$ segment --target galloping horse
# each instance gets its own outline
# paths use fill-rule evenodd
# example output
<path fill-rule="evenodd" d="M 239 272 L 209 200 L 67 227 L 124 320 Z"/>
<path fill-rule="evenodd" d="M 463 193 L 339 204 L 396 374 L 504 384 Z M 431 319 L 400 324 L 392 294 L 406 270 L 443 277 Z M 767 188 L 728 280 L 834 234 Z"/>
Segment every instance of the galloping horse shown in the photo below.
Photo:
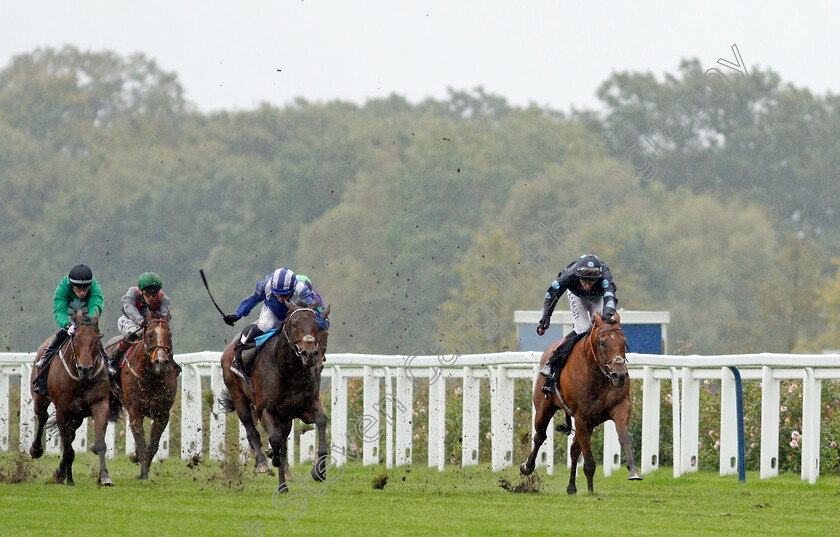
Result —
<path fill-rule="evenodd" d="M 151 462 L 158 450 L 161 436 L 169 421 L 170 413 L 176 394 L 179 369 L 173 358 L 171 332 L 168 322 L 171 318 L 169 314 L 164 317 L 155 316 L 147 311 L 145 317 L 143 337 L 126 352 L 124 365 L 121 369 L 121 385 L 136 449 L 131 461 L 140 463 L 140 472 L 139 479 L 147 479 Z M 144 418 L 150 418 L 151 425 L 148 445 L 145 440 Z M 120 338 L 109 341 L 107 348 L 118 342 Z"/>
<path fill-rule="evenodd" d="M 103 356 L 98 325 L 98 314 L 91 319 L 86 313 L 78 312 L 72 320 L 76 326 L 74 334 L 66 340 L 59 350 L 57 356 L 50 362 L 47 380 L 48 395 L 32 393 L 36 418 L 35 438 L 29 451 L 32 458 L 39 458 L 43 453 L 42 436 L 48 417 L 48 408 L 51 401 L 56 407 L 56 424 L 60 434 L 63 452 L 61 461 L 53 476 L 56 482 L 74 486 L 72 467 L 75 455 L 72 445 L 77 430 L 85 417 L 92 416 L 94 421 L 95 441 L 92 451 L 99 455 L 100 465 L 98 482 L 102 485 L 113 486 L 106 467 L 105 456 L 106 452 L 105 435 L 109 414 L 113 419 L 120 414 L 120 401 L 111 395 L 108 376 Z M 36 355 L 36 363 L 43 354 L 51 338 L 41 344 Z M 31 381 L 37 376 L 37 367 L 33 367 Z"/>
<path fill-rule="evenodd" d="M 321 372 L 323 355 L 319 344 L 326 339 L 326 331 L 318 332 L 318 322 L 313 309 L 290 306 L 286 319 L 278 334 L 267 341 L 260 350 L 254 362 L 251 375 L 252 385 L 230 372 L 230 367 L 238 337 L 222 353 L 221 363 L 224 381 L 228 391 L 220 401 L 228 412 L 235 410 L 246 431 L 249 443 L 256 455 L 256 469 L 258 473 L 270 472 L 265 456 L 262 452 L 260 436 L 254 424 L 254 416 L 260 421 L 268 434 L 273 465 L 278 469 L 279 479 L 278 492 L 288 492 L 285 474 L 287 464 L 287 438 L 291 430 L 293 418 L 297 418 L 308 424 L 315 423 L 318 431 L 318 447 L 317 458 L 311 474 L 314 480 L 323 481 L 326 476 L 326 418 L 319 399 Z M 326 319 L 330 313 L 328 308 L 322 316 Z"/>
<path fill-rule="evenodd" d="M 620 319 L 617 312 L 613 320 L 605 321 L 598 315 L 594 315 L 591 333 L 576 344 L 569 357 L 559 379 L 559 398 L 557 393 L 546 399 L 541 390 L 545 380 L 540 374 L 534 390 L 533 401 L 536 408 L 534 446 L 527 460 L 519 467 L 522 474 L 529 475 L 533 472 L 538 451 L 547 437 L 546 432 L 548 424 L 555 412 L 563 407 L 563 401 L 574 418 L 576 429 L 570 453 L 571 459 L 570 481 L 567 489 L 568 495 L 577 493 L 575 482 L 578 458 L 582 452 L 589 493 L 593 493 L 593 481 L 596 465 L 591 449 L 590 440 L 593 429 L 598 425 L 610 419 L 614 421 L 626 459 L 630 480 L 642 480 L 633 456 L 628 429 L 630 414 L 629 378 L 625 355 L 626 339 L 620 325 Z M 540 364 L 544 365 L 560 342 L 555 342 L 543 353 Z"/>

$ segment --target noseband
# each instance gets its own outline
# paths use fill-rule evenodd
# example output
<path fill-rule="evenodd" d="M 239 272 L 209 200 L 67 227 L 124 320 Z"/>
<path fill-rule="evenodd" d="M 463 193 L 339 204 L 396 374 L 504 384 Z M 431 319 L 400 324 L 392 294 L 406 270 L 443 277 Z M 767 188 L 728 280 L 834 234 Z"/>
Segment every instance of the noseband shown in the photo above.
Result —
<path fill-rule="evenodd" d="M 609 360 L 602 362 L 599 358 L 598 354 L 595 349 L 593 341 L 595 338 L 596 331 L 592 330 L 589 339 L 589 345 L 592 356 L 591 362 L 587 353 L 587 363 L 591 369 L 596 370 L 591 363 L 594 361 L 598 371 L 599 371 L 609 380 L 610 376 L 613 372 L 612 366 L 626 364 L 626 359 L 619 355 L 614 357 Z M 597 331 L 597 335 L 613 331 L 623 332 L 619 326 L 618 328 L 610 328 Z"/>
<path fill-rule="evenodd" d="M 289 328 L 292 317 L 299 312 L 304 311 L 308 311 L 315 314 L 315 311 L 309 308 L 300 308 L 293 311 L 288 317 L 284 323 L 283 328 L 283 335 L 298 358 L 301 358 L 301 352 L 303 352 L 299 345 L 301 342 L 308 343 L 315 342 L 316 351 L 319 346 L 314 337 L 310 335 L 306 335 L 299 339 L 292 341 Z"/>

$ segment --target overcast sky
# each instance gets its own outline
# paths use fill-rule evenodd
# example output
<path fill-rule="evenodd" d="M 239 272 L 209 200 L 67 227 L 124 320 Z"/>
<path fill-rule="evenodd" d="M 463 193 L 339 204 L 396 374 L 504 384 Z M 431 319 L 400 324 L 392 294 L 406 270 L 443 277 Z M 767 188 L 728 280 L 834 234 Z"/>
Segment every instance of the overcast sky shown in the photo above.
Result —
<path fill-rule="evenodd" d="M 14 55 L 45 47 L 72 45 L 88 51 L 111 50 L 125 57 L 138 51 L 155 60 L 161 69 L 176 73 L 188 99 L 202 111 L 253 109 L 264 101 L 281 107 L 299 96 L 311 101 L 345 100 L 358 103 L 396 93 L 416 103 L 427 97 L 445 98 L 448 86 L 462 91 L 480 86 L 518 106 L 533 102 L 560 110 L 600 107 L 594 92 L 613 71 L 675 72 L 681 59 L 695 57 L 708 69 L 720 58 L 734 61 L 731 46 L 736 43 L 747 68 L 772 67 L 786 81 L 820 94 L 840 92 L 839 3 L 823 2 L 774 3 L 765 1 L 676 2 L 672 1 L 596 2 L 457 0 L 434 0 L 421 2 L 356 0 L 262 0 L 235 2 L 184 0 L 126 2 L 111 0 L 4 0 L 0 12 L 0 67 L 5 67 Z"/>

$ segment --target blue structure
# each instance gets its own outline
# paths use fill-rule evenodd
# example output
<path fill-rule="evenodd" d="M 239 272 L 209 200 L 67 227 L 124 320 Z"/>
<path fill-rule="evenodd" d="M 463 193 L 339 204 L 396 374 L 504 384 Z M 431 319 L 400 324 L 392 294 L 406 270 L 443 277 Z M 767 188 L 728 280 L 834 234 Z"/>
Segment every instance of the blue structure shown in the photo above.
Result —
<path fill-rule="evenodd" d="M 618 311 L 622 327 L 627 339 L 630 352 L 646 354 L 667 354 L 667 326 L 670 321 L 670 313 L 666 311 Z M 561 339 L 572 330 L 573 323 L 570 311 L 554 311 L 549 328 L 543 336 L 538 336 L 536 331 L 541 315 L 540 311 L 520 311 L 514 311 L 514 321 L 517 327 L 518 351 L 543 351 L 552 343 Z"/>

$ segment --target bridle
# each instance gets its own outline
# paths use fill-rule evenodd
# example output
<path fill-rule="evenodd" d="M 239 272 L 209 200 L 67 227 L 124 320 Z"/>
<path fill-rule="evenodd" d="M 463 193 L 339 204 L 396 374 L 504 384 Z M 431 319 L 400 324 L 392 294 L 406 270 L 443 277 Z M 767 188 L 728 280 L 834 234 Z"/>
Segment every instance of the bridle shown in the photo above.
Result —
<path fill-rule="evenodd" d="M 101 345 L 101 336 L 97 335 L 97 342 L 98 352 L 96 353 L 99 358 L 99 364 L 91 378 L 96 378 L 104 368 L 104 360 L 101 355 L 102 354 Z M 79 382 L 81 380 L 79 376 L 72 373 L 66 362 L 65 358 L 64 347 L 59 350 L 59 358 L 65 370 L 72 380 Z M 73 365 L 78 373 L 79 367 L 77 358 L 78 354 L 75 345 L 75 333 L 69 337 L 69 346 L 73 352 Z M 77 326 L 89 325 L 96 327 L 98 333 L 98 327 L 97 323 L 89 321 L 82 321 L 77 324 Z M 94 358 L 94 363 L 96 363 L 96 358 Z"/>
<path fill-rule="evenodd" d="M 628 363 L 625 357 L 617 355 L 610 359 L 602 362 L 599 358 L 599 354 L 596 350 L 593 342 L 596 337 L 596 330 L 593 329 L 588 340 L 592 358 L 589 357 L 589 353 L 587 353 L 587 363 L 592 370 L 600 371 L 608 380 L 613 372 L 613 365 L 620 365 Z M 623 330 L 619 327 L 597 330 L 597 335 L 599 336 L 604 333 L 615 331 L 619 331 L 623 335 Z M 597 368 L 593 367 L 593 360 Z"/>
<path fill-rule="evenodd" d="M 144 337 L 145 355 L 153 364 L 155 355 L 159 350 L 163 350 L 168 353 L 168 357 L 172 355 L 172 345 L 166 345 L 158 344 L 150 346 L 145 346 L 145 336 L 153 324 L 159 324 L 167 329 L 169 328 L 168 323 L 164 318 L 154 318 L 149 320 L 144 329 Z M 168 359 L 162 361 L 168 361 Z"/>
<path fill-rule="evenodd" d="M 284 322 L 282 331 L 285 338 L 297 357 L 301 359 L 301 354 L 302 350 L 299 345 L 301 342 L 308 343 L 315 342 L 316 351 L 318 349 L 319 345 L 312 335 L 306 335 L 298 339 L 293 341 L 291 337 L 289 327 L 291 324 L 292 317 L 299 312 L 308 311 L 315 315 L 315 311 L 310 308 L 298 308 L 291 312 L 285 322 Z"/>

